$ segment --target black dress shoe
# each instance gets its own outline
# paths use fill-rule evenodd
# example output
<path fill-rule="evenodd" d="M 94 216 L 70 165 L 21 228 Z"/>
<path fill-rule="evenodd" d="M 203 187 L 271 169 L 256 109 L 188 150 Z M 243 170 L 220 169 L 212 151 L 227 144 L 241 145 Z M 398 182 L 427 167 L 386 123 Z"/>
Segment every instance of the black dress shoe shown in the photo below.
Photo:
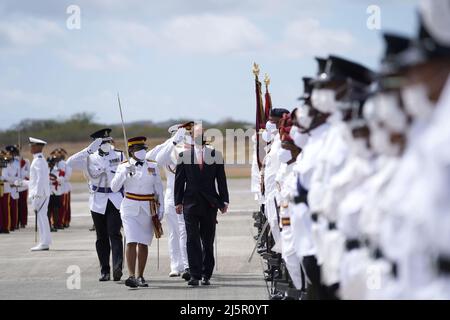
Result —
<path fill-rule="evenodd" d="M 57 232 L 58 230 L 56 228 L 52 227 L 51 230 L 51 232 Z"/>
<path fill-rule="evenodd" d="M 201 284 L 205 286 L 209 286 L 210 284 L 210 282 L 208 278 L 203 278 L 201 282 Z"/>
<path fill-rule="evenodd" d="M 113 276 L 113 280 L 116 281 L 120 281 L 123 274 L 121 269 L 116 269 L 115 271 L 114 269 Z"/>
<path fill-rule="evenodd" d="M 104 281 L 109 281 L 110 279 L 110 275 L 109 273 L 105 273 L 100 275 L 102 276 L 99 278 L 99 281 L 103 282 Z"/>
<path fill-rule="evenodd" d="M 125 285 L 132 288 L 136 288 L 138 287 L 138 283 L 135 277 L 134 276 L 130 276 L 125 282 Z"/>
<path fill-rule="evenodd" d="M 189 281 L 191 279 L 191 275 L 190 274 L 189 269 L 185 269 L 185 271 L 182 275 L 182 277 L 185 281 Z"/>
<path fill-rule="evenodd" d="M 188 281 L 188 285 L 191 286 L 199 286 L 199 280 L 198 280 L 194 278 L 192 278 L 192 279 Z"/>
<path fill-rule="evenodd" d="M 148 285 L 143 277 L 138 277 L 137 279 L 137 283 L 139 287 L 148 287 Z"/>

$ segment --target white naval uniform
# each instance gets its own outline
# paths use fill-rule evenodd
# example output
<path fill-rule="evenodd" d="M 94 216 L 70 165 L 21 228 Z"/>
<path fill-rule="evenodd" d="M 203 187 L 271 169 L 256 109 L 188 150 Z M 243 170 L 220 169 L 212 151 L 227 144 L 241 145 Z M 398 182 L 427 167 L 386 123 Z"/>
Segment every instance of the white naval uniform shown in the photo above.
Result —
<path fill-rule="evenodd" d="M 296 175 L 293 169 L 295 162 L 294 163 L 287 165 L 282 176 L 280 181 L 282 181 L 280 196 L 280 202 L 281 206 L 280 211 L 280 228 L 282 228 L 281 234 L 282 250 L 282 258 L 284 259 L 285 263 L 295 287 L 299 290 L 302 288 L 302 282 L 300 264 L 302 263 L 296 254 L 293 239 L 293 232 L 292 228 L 289 224 L 293 212 L 294 204 L 290 202 L 296 191 Z M 286 219 L 287 224 L 283 223 Z"/>
<path fill-rule="evenodd" d="M 137 195 L 148 195 L 153 194 L 159 201 L 158 215 L 161 221 L 164 211 L 164 199 L 163 186 L 156 163 L 144 160 L 142 165 L 136 165 L 136 160 L 132 158 L 128 161 L 119 165 L 116 173 L 111 182 L 111 188 L 114 192 L 118 192 L 123 186 L 125 194 L 130 193 Z M 120 209 L 122 222 L 124 229 L 127 243 L 136 243 L 150 245 L 153 237 L 153 228 L 150 205 L 149 201 L 141 201 L 130 199 L 125 197 L 122 202 Z M 127 168 L 130 164 L 135 165 L 135 173 L 131 175 L 127 173 Z"/>
<path fill-rule="evenodd" d="M 105 214 L 108 200 L 112 202 L 116 209 L 119 209 L 123 198 L 122 193 L 118 191 L 116 192 L 101 192 L 100 190 L 110 188 L 110 184 L 116 172 L 118 166 L 123 160 L 123 153 L 112 149 L 107 155 L 101 156 L 99 155 L 99 151 L 97 151 L 92 154 L 88 153 L 87 148 L 71 156 L 67 161 L 67 166 L 69 166 L 73 169 L 78 169 L 82 170 L 89 181 L 89 188 L 90 192 L 89 205 L 91 211 L 100 214 Z"/>
<path fill-rule="evenodd" d="M 29 191 L 28 195 L 31 200 L 31 205 L 33 210 L 37 211 L 37 221 L 40 245 L 51 245 L 51 237 L 49 221 L 47 215 L 48 204 L 50 195 L 50 183 L 48 163 L 42 153 L 33 154 L 33 160 L 30 167 L 30 180 L 24 183 L 28 184 Z"/>
<path fill-rule="evenodd" d="M 15 159 L 13 160 L 7 164 L 7 167 L 2 170 L 2 180 L 4 180 L 5 181 L 4 186 L 4 193 L 9 193 L 12 200 L 17 200 L 19 197 L 18 187 L 13 186 L 15 181 L 19 180 L 20 167 L 19 160 Z"/>
<path fill-rule="evenodd" d="M 312 175 L 314 171 L 318 155 L 323 145 L 327 132 L 329 128 L 329 124 L 325 123 L 310 131 L 310 136 L 307 143 L 298 157 L 294 169 L 297 175 L 297 178 L 301 184 L 306 190 L 310 190 Z M 311 218 L 309 207 L 304 203 L 299 203 L 296 208 L 291 218 L 291 226 L 294 231 L 294 238 L 296 253 L 300 260 L 301 259 L 306 256 L 316 255 L 317 249 L 313 234 L 313 226 L 314 224 Z"/>
<path fill-rule="evenodd" d="M 265 211 L 269 224 L 270 228 L 275 244 L 272 249 L 272 250 L 281 254 L 281 238 L 278 219 L 277 210 L 275 202 L 278 197 L 278 190 L 276 182 L 276 177 L 281 164 L 278 158 L 278 151 L 281 147 L 281 142 L 279 133 L 277 133 L 274 138 L 271 144 L 270 150 L 264 159 L 264 167 L 265 165 L 264 174 L 265 202 Z"/>
<path fill-rule="evenodd" d="M 171 271 L 180 273 L 185 271 L 185 269 L 189 268 L 186 245 L 187 237 L 185 225 L 184 216 L 176 213 L 174 201 L 174 192 L 175 172 L 178 154 L 185 150 L 182 144 L 174 145 L 172 137 L 165 142 L 147 153 L 146 159 L 155 160 L 160 167 L 164 168 L 166 179 L 166 188 L 164 202 L 164 211 L 167 223 L 168 223 L 168 241 L 170 258 L 171 264 L 170 262 Z"/>

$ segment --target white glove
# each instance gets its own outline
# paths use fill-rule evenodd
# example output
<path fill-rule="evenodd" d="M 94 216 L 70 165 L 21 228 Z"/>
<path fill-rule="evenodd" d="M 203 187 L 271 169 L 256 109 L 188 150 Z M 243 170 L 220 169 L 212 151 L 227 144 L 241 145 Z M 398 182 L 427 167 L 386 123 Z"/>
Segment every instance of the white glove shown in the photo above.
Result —
<path fill-rule="evenodd" d="M 99 149 L 101 144 L 102 144 L 102 138 L 97 138 L 89 145 L 87 149 L 88 153 L 92 153 L 91 154 L 95 152 Z"/>
<path fill-rule="evenodd" d="M 14 186 L 18 187 L 22 187 L 23 185 L 22 180 L 15 180 L 13 184 Z"/>
<path fill-rule="evenodd" d="M 126 174 L 130 176 L 133 176 L 135 174 L 136 170 L 136 169 L 135 165 L 129 164 L 126 167 Z"/>
<path fill-rule="evenodd" d="M 184 128 L 179 128 L 173 137 L 173 142 L 175 142 L 175 144 L 178 144 L 183 141 L 186 134 L 186 129 Z"/>

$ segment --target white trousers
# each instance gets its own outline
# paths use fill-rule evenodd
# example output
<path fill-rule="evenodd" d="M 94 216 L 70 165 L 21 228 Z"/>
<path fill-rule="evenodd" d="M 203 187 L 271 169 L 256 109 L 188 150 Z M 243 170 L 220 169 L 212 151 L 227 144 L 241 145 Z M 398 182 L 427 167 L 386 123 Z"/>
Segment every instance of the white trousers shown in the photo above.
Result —
<path fill-rule="evenodd" d="M 37 223 L 39 235 L 39 243 L 43 245 L 50 245 L 51 243 L 51 235 L 49 222 L 47 212 L 48 211 L 49 197 L 47 197 L 42 207 L 37 214 L 37 219 L 36 223 Z"/>
<path fill-rule="evenodd" d="M 281 236 L 279 228 L 278 218 L 276 206 L 274 198 L 275 196 L 275 192 L 271 192 L 267 198 L 266 199 L 265 206 L 265 210 L 266 214 L 269 224 L 272 235 L 275 242 L 275 244 L 272 249 L 274 251 L 278 253 L 281 253 Z"/>
<path fill-rule="evenodd" d="M 186 231 L 184 218 L 183 214 L 177 214 L 174 205 L 165 205 L 165 217 L 167 221 L 169 234 L 168 235 L 168 242 L 171 265 L 171 271 L 182 272 L 189 267 L 187 256 L 186 243 Z"/>

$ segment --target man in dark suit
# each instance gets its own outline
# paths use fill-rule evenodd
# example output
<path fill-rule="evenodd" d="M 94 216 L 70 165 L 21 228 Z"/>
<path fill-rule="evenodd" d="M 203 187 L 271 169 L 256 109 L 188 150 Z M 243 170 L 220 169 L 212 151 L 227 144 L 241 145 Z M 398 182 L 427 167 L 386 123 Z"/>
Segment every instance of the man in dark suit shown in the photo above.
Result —
<path fill-rule="evenodd" d="M 187 284 L 191 286 L 198 286 L 201 278 L 203 285 L 210 285 L 209 280 L 212 274 L 215 263 L 214 256 L 214 241 L 216 225 L 217 211 L 226 212 L 228 208 L 229 198 L 223 158 L 221 153 L 210 147 L 205 145 L 201 126 L 197 125 L 193 129 L 194 144 L 180 154 L 175 176 L 175 197 L 176 213 L 184 214 L 187 236 L 187 253 L 191 278 Z"/>

